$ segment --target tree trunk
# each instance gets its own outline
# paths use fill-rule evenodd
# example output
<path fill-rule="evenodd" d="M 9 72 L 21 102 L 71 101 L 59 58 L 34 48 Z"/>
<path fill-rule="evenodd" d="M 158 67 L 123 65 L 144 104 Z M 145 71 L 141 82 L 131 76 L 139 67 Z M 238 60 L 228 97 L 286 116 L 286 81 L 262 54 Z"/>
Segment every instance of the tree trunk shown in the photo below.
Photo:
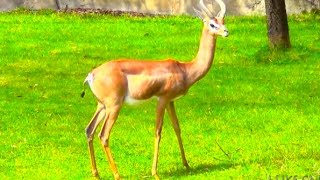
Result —
<path fill-rule="evenodd" d="M 268 22 L 267 23 L 268 32 L 269 44 L 271 48 L 288 48 L 291 46 L 290 41 L 289 34 L 289 30 L 286 11 L 285 0 L 265 0 L 266 13 Z"/>

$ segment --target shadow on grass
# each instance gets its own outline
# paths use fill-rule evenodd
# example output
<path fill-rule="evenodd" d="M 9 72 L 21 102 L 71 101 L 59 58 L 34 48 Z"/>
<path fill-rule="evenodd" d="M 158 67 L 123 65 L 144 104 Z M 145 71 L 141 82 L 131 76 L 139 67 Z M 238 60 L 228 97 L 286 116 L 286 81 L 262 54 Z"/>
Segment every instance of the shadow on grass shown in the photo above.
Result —
<path fill-rule="evenodd" d="M 203 174 L 209 172 L 218 171 L 228 169 L 234 167 L 235 165 L 235 164 L 231 162 L 229 163 L 211 164 L 200 164 L 194 167 L 192 167 L 188 170 L 187 170 L 184 168 L 182 168 L 168 172 L 161 173 L 160 176 L 163 177 L 181 177 L 194 175 Z"/>

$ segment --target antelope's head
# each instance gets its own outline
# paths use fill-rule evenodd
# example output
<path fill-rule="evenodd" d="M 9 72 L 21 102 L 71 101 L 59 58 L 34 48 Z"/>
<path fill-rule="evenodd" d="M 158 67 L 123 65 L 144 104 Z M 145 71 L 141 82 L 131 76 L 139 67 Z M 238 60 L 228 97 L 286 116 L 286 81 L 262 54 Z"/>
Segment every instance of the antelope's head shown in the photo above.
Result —
<path fill-rule="evenodd" d="M 224 18 L 226 11 L 226 7 L 225 3 L 221 0 L 215 0 L 219 5 L 221 9 L 221 11 L 215 16 L 207 7 L 204 3 L 203 0 L 200 0 L 199 5 L 200 10 L 194 8 L 194 10 L 200 19 L 202 19 L 204 23 L 204 26 L 208 29 L 210 34 L 215 35 L 221 35 L 219 36 L 227 37 L 228 35 L 229 34 L 227 29 L 224 24 Z"/>

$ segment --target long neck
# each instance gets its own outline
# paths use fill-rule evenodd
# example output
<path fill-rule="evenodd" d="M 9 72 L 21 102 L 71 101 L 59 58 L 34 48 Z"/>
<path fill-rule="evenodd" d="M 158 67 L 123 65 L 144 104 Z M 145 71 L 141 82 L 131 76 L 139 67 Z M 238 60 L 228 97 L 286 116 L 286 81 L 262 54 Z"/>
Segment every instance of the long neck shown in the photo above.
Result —
<path fill-rule="evenodd" d="M 202 32 L 199 49 L 197 55 L 194 60 L 190 62 L 185 64 L 185 69 L 187 76 L 187 83 L 190 87 L 192 85 L 206 75 L 206 74 L 209 70 L 213 62 L 216 43 L 216 36 L 212 35 L 211 35 L 206 27 L 204 27 Z"/>

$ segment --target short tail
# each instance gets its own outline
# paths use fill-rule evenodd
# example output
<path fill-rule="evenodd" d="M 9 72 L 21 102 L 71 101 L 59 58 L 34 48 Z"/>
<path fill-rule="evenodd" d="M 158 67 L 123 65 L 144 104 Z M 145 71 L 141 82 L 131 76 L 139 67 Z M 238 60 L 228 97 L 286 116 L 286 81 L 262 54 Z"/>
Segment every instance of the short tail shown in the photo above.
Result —
<path fill-rule="evenodd" d="M 86 79 L 83 83 L 83 91 L 81 93 L 81 97 L 82 99 L 85 95 L 85 87 L 87 86 L 85 86 L 87 82 Z"/>
<path fill-rule="evenodd" d="M 84 88 L 81 94 L 81 98 L 83 98 L 85 95 L 85 88 Z"/>
<path fill-rule="evenodd" d="M 85 95 L 86 83 L 91 83 L 93 81 L 93 77 L 92 73 L 89 73 L 85 80 L 84 79 L 83 86 L 83 90 L 81 94 L 82 99 Z"/>

